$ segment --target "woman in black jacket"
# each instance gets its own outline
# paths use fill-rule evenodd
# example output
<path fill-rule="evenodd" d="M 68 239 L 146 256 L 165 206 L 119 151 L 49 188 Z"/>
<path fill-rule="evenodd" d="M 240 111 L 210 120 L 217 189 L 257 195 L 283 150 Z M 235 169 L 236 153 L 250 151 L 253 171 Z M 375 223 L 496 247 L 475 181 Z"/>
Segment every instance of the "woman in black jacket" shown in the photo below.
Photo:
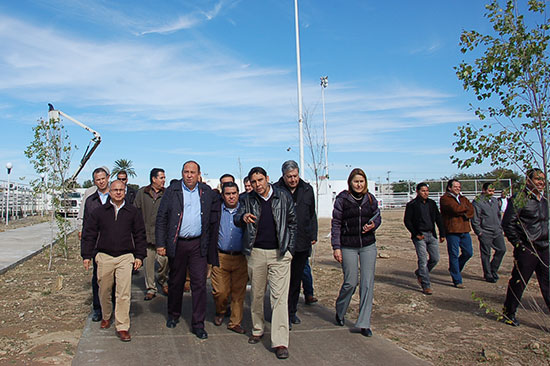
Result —
<path fill-rule="evenodd" d="M 333 211 L 331 230 L 331 240 L 334 258 L 342 265 L 344 280 L 336 302 L 336 323 L 342 327 L 345 322 L 344 318 L 350 302 L 358 283 L 358 273 L 360 268 L 360 304 L 359 315 L 355 327 L 361 329 L 361 334 L 368 337 L 373 336 L 370 327 L 370 321 L 373 299 L 375 264 L 377 253 L 375 242 L 375 230 L 381 225 L 381 219 L 377 201 L 373 195 L 368 192 L 366 173 L 357 167 L 350 174 L 348 178 L 348 190 L 342 191 L 336 198 Z"/>

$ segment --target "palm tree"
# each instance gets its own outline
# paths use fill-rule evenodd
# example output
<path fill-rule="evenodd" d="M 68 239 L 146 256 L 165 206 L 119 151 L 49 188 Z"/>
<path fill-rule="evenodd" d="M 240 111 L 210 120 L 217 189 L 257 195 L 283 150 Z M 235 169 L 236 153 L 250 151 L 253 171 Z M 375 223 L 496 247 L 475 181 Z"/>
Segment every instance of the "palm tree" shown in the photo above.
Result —
<path fill-rule="evenodd" d="M 117 159 L 111 173 L 111 177 L 115 177 L 120 171 L 126 171 L 127 175 L 132 178 L 137 176 L 136 172 L 132 166 L 133 164 L 131 160 L 123 159 Z"/>

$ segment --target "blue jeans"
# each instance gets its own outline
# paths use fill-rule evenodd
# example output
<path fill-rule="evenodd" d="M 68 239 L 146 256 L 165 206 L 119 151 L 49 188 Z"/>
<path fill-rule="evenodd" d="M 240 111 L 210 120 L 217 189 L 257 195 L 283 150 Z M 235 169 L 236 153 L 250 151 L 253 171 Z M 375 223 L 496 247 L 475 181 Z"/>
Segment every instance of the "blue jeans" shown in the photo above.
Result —
<path fill-rule="evenodd" d="M 446 237 L 447 241 L 447 246 L 449 258 L 449 270 L 454 284 L 457 285 L 462 283 L 462 278 L 461 273 L 466 263 L 473 255 L 473 250 L 471 237 L 469 233 L 464 233 L 454 234 L 448 233 Z M 460 255 L 458 254 L 460 249 Z"/>
<path fill-rule="evenodd" d="M 304 296 L 313 296 L 314 294 L 313 284 L 313 280 L 311 272 L 311 268 L 309 262 L 309 258 L 306 262 L 303 273 L 302 278 L 302 283 L 304 294 Z"/>
<path fill-rule="evenodd" d="M 418 259 L 418 268 L 415 272 L 415 275 L 421 279 L 423 289 L 430 288 L 431 286 L 429 272 L 433 269 L 440 259 L 438 238 L 437 240 L 431 232 L 422 232 L 424 239 L 420 240 L 415 237 L 412 239 L 415 247 Z"/>

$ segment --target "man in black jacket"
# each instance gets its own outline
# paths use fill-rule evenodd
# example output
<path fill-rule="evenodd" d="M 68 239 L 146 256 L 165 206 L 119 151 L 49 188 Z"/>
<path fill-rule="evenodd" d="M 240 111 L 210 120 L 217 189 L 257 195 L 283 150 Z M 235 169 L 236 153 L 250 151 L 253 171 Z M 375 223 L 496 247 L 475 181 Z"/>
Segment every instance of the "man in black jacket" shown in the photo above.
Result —
<path fill-rule="evenodd" d="M 181 315 L 182 299 L 187 270 L 189 271 L 192 295 L 192 331 L 199 339 L 206 339 L 208 335 L 204 327 L 207 300 L 206 285 L 207 263 L 217 266 L 218 262 L 216 247 L 211 248 L 209 230 L 211 209 L 215 194 L 209 186 L 199 181 L 200 175 L 200 165 L 194 161 L 189 161 L 183 164 L 182 179 L 174 182 L 167 188 L 161 201 L 156 220 L 155 232 L 157 252 L 160 256 L 167 255 L 169 259 L 169 266 L 170 270 L 168 282 L 168 317 L 166 327 L 175 328 Z"/>
<path fill-rule="evenodd" d="M 515 196 L 509 200 L 502 222 L 502 227 L 507 238 L 514 247 L 514 265 L 511 278 L 509 282 L 504 307 L 505 323 L 518 327 L 519 323 L 516 318 L 516 312 L 522 297 L 523 292 L 534 271 L 539 283 L 540 290 L 548 308 L 550 308 L 549 253 L 549 244 L 548 223 L 549 219 L 547 199 L 544 194 L 546 176 L 539 168 L 528 170 L 526 180 L 526 190 Z"/>
<path fill-rule="evenodd" d="M 136 190 L 128 185 L 128 175 L 126 171 L 122 170 L 117 173 L 117 180 L 118 180 L 122 181 L 125 185 L 126 189 L 125 199 L 128 203 L 133 204 L 137 193 L 137 190 Z"/>
<path fill-rule="evenodd" d="M 419 183 L 416 188 L 417 197 L 409 202 L 406 206 L 404 217 L 404 222 L 406 227 L 410 232 L 418 257 L 418 268 L 415 272 L 419 285 L 423 288 L 423 294 L 430 295 L 434 294 L 431 286 L 429 273 L 439 261 L 439 246 L 435 226 L 436 224 L 440 233 L 439 244 L 445 240 L 445 231 L 442 219 L 439 211 L 435 202 L 429 198 L 429 186 L 425 183 Z"/>
<path fill-rule="evenodd" d="M 109 186 L 108 173 L 102 166 L 94 170 L 92 174 L 94 184 L 97 188 L 97 190 L 87 198 L 84 205 L 84 209 L 82 221 L 84 227 L 90 216 L 93 211 L 107 202 L 109 195 Z M 92 302 L 93 308 L 92 321 L 97 322 L 101 320 L 102 318 L 101 306 L 98 293 L 99 289 L 97 281 L 97 266 L 95 260 L 92 260 L 93 269 L 92 278 Z M 82 240 L 81 242 L 81 252 L 82 250 Z M 81 240 L 83 236 L 79 235 Z"/>
<path fill-rule="evenodd" d="M 114 311 L 116 332 L 120 339 L 126 342 L 132 340 L 129 333 L 132 269 L 139 269 L 146 255 L 146 245 L 145 228 L 141 212 L 134 206 L 125 201 L 125 184 L 119 180 L 112 182 L 110 192 L 111 196 L 108 202 L 93 210 L 85 222 L 82 243 L 82 254 L 84 267 L 87 271 L 94 257 L 97 265 L 99 295 L 103 317 L 100 328 L 105 329 L 110 327 L 112 311 L 112 289 L 116 277 L 116 306 Z"/>
<path fill-rule="evenodd" d="M 282 168 L 282 177 L 273 185 L 287 191 L 292 197 L 295 207 L 297 222 L 297 231 L 295 249 L 291 264 L 291 273 L 289 289 L 289 298 L 288 303 L 289 319 L 291 324 L 300 324 L 301 320 L 296 315 L 304 269 L 309 256 L 311 255 L 312 247 L 317 241 L 317 229 L 318 225 L 315 207 L 315 199 L 312 187 L 300 178 L 298 165 L 294 160 L 290 160 L 283 163 Z"/>
<path fill-rule="evenodd" d="M 254 190 L 241 201 L 239 209 L 234 218 L 235 225 L 243 228 L 243 252 L 247 257 L 248 269 L 251 286 L 251 311 L 253 327 L 252 334 L 248 342 L 252 344 L 259 343 L 264 331 L 264 311 L 263 306 L 266 286 L 269 282 L 272 310 L 271 333 L 271 345 L 276 351 L 276 356 L 281 359 L 288 358 L 289 327 L 288 310 L 288 295 L 290 275 L 290 265 L 294 251 L 297 226 L 294 204 L 289 193 L 277 187 L 270 185 L 266 171 L 260 167 L 253 167 L 247 175 Z"/>

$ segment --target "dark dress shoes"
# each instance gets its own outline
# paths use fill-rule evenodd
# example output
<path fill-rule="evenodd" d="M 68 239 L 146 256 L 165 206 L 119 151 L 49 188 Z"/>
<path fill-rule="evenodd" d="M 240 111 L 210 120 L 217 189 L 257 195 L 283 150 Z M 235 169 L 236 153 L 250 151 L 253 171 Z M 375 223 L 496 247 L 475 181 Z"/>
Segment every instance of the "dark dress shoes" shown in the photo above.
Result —
<path fill-rule="evenodd" d="M 94 310 L 93 314 L 92 315 L 92 321 L 94 322 L 98 322 L 102 320 L 102 314 L 101 310 Z"/>
<path fill-rule="evenodd" d="M 179 321 L 178 319 L 168 318 L 167 323 L 166 321 L 166 326 L 169 328 L 175 328 L 177 324 Z"/>
<path fill-rule="evenodd" d="M 306 305 L 310 305 L 314 303 L 318 302 L 318 300 L 315 296 L 311 295 L 307 295 L 305 299 L 305 303 Z"/>
<path fill-rule="evenodd" d="M 207 339 L 208 337 L 208 335 L 206 331 L 202 328 L 193 328 L 192 331 L 197 337 L 197 338 L 202 339 Z"/>
<path fill-rule="evenodd" d="M 251 335 L 248 340 L 248 343 L 251 344 L 256 344 L 260 342 L 262 337 L 262 335 L 258 336 L 254 335 Z"/>
<path fill-rule="evenodd" d="M 223 323 L 224 317 L 223 313 L 222 315 L 220 315 L 216 314 L 214 318 L 214 325 L 219 326 Z"/>
<path fill-rule="evenodd" d="M 277 359 L 287 359 L 289 356 L 288 348 L 284 346 L 278 346 L 280 347 L 276 347 L 276 351 L 275 351 Z"/>
<path fill-rule="evenodd" d="M 370 328 L 361 328 L 361 334 L 366 337 L 372 337 L 373 334 Z"/>
<path fill-rule="evenodd" d="M 336 313 L 335 317 L 336 325 L 340 326 L 344 326 L 345 324 L 345 320 L 344 318 L 340 319 Z"/>
<path fill-rule="evenodd" d="M 121 341 L 126 342 L 127 342 L 131 341 L 131 337 L 129 332 L 127 331 L 117 331 L 116 333 L 118 337 L 119 337 Z"/>
<path fill-rule="evenodd" d="M 240 326 L 242 325 L 235 325 L 237 326 L 229 327 L 228 328 L 228 329 L 239 334 L 245 334 L 246 332 L 246 330 L 245 329 Z"/>
<path fill-rule="evenodd" d="M 290 322 L 293 324 L 301 324 L 301 321 L 298 316 L 294 315 L 292 315 L 288 318 L 290 318 Z"/>
<path fill-rule="evenodd" d="M 156 295 L 155 293 L 147 293 L 144 298 L 145 301 L 149 301 L 153 299 Z"/>

